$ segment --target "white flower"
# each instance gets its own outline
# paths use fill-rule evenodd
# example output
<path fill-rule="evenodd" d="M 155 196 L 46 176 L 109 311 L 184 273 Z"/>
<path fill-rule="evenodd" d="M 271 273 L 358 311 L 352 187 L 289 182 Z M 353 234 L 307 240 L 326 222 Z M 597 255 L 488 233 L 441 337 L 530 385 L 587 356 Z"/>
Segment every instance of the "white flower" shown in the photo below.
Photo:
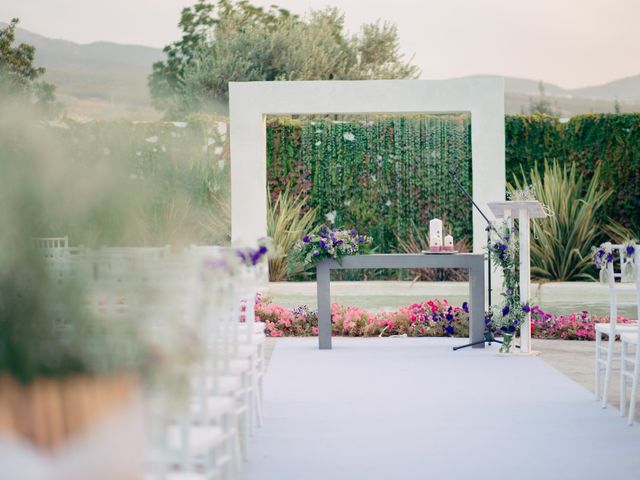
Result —
<path fill-rule="evenodd" d="M 69 129 L 69 126 L 65 123 L 61 121 L 55 120 L 51 121 L 48 121 L 48 126 L 56 128 Z"/>
<path fill-rule="evenodd" d="M 180 128 L 186 128 L 187 126 L 187 122 L 172 122 L 175 127 Z"/>
<path fill-rule="evenodd" d="M 145 139 L 148 143 L 157 143 L 159 139 L 159 137 L 157 136 L 152 136 Z"/>
<path fill-rule="evenodd" d="M 225 166 L 225 160 L 219 160 L 218 162 L 218 166 L 220 170 L 223 170 Z"/>
<path fill-rule="evenodd" d="M 207 140 L 207 145 L 210 146 L 215 144 L 216 142 L 215 138 L 209 137 Z"/>
<path fill-rule="evenodd" d="M 337 213 L 334 209 L 334 211 L 327 213 L 325 216 L 326 220 L 330 223 L 334 225 Z"/>
<path fill-rule="evenodd" d="M 390 200 L 386 200 L 388 201 L 384 204 L 388 207 L 392 205 L 392 203 Z"/>
<path fill-rule="evenodd" d="M 347 207 L 351 205 L 351 201 L 350 200 L 346 200 L 343 202 L 344 206 L 348 206 Z"/>
<path fill-rule="evenodd" d="M 375 176 L 377 175 L 371 175 L 371 178 L 372 182 L 376 182 L 377 177 Z"/>
<path fill-rule="evenodd" d="M 355 140 L 355 136 L 353 133 L 349 132 L 345 132 L 343 135 L 344 140 L 349 141 L 353 141 Z"/>
<path fill-rule="evenodd" d="M 322 142 L 319 140 L 316 142 L 315 143 L 316 146 L 320 146 Z"/>
<path fill-rule="evenodd" d="M 224 122 L 221 121 L 217 123 L 217 128 L 218 132 L 222 135 L 225 135 L 227 131 L 227 124 Z"/>
<path fill-rule="evenodd" d="M 221 155 L 223 152 L 223 147 L 219 146 L 214 149 L 214 154 L 217 155 Z"/>

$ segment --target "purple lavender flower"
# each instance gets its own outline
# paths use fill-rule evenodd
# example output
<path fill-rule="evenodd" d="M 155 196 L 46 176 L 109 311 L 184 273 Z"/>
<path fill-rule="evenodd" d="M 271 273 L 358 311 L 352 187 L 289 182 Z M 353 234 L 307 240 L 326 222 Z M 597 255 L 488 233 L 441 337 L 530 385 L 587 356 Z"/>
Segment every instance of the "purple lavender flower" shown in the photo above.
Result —
<path fill-rule="evenodd" d="M 319 247 L 322 249 L 327 250 L 327 248 L 328 248 L 326 243 L 324 242 L 326 241 L 321 240 L 319 243 Z"/>
<path fill-rule="evenodd" d="M 462 308 L 464 312 L 468 313 L 469 312 L 468 305 L 468 301 L 467 303 L 466 301 L 462 303 Z"/>
<path fill-rule="evenodd" d="M 529 313 L 531 311 L 531 307 L 527 304 L 526 304 L 522 306 L 522 310 L 526 313 Z"/>
<path fill-rule="evenodd" d="M 321 231 L 324 232 L 328 232 L 329 230 L 327 226 L 325 225 L 326 226 L 322 226 Z"/>
<path fill-rule="evenodd" d="M 358 231 L 356 229 L 352 229 L 351 232 L 351 234 L 355 236 L 356 235 L 358 235 Z"/>
<path fill-rule="evenodd" d="M 365 241 L 365 237 L 361 235 L 360 235 L 357 240 L 358 240 L 358 243 L 364 243 Z"/>
<path fill-rule="evenodd" d="M 610 251 L 607 255 L 607 263 L 609 263 L 613 261 L 614 257 L 612 253 Z"/>
<path fill-rule="evenodd" d="M 307 235 L 306 234 L 303 238 L 303 242 L 305 243 L 309 243 L 311 240 L 311 238 Z"/>
<path fill-rule="evenodd" d="M 509 305 L 505 305 L 502 309 L 502 314 L 503 316 L 507 316 L 509 314 L 510 310 L 510 309 Z"/>
<path fill-rule="evenodd" d="M 635 249 L 633 245 L 628 245 L 625 250 L 628 257 L 634 255 L 635 251 Z"/>
<path fill-rule="evenodd" d="M 320 253 L 317 249 L 315 250 L 313 250 L 313 256 L 318 256 Z"/>

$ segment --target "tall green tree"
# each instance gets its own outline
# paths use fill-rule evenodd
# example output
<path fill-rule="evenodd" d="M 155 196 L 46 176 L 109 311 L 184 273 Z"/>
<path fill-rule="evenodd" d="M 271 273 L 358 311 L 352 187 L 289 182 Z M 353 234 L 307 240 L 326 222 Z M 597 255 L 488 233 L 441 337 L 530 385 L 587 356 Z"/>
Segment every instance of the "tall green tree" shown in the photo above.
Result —
<path fill-rule="evenodd" d="M 57 106 L 54 93 L 56 88 L 51 84 L 40 80 L 46 69 L 34 66 L 35 52 L 35 47 L 22 43 L 15 46 L 15 31 L 20 19 L 14 18 L 4 29 L 0 29 L 0 96 L 23 97 L 38 105 L 52 109 Z"/>
<path fill-rule="evenodd" d="M 546 115 L 557 116 L 557 113 L 552 102 L 546 94 L 544 84 L 542 81 L 539 81 L 538 86 L 539 95 L 537 99 L 530 98 L 530 105 L 529 114 L 541 114 Z"/>
<path fill-rule="evenodd" d="M 343 14 L 336 8 L 314 11 L 302 18 L 276 6 L 266 9 L 253 6 L 247 1 L 220 0 L 215 4 L 205 0 L 198 0 L 196 4 L 183 10 L 179 25 L 184 34 L 180 40 L 165 47 L 166 59 L 154 65 L 149 84 L 154 105 L 172 115 L 202 109 L 204 105 L 218 110 L 226 108 L 229 81 L 276 80 L 385 79 L 416 78 L 419 73 L 418 68 L 403 60 L 396 27 L 392 23 L 380 22 L 363 25 L 358 35 L 350 35 L 345 31 Z"/>

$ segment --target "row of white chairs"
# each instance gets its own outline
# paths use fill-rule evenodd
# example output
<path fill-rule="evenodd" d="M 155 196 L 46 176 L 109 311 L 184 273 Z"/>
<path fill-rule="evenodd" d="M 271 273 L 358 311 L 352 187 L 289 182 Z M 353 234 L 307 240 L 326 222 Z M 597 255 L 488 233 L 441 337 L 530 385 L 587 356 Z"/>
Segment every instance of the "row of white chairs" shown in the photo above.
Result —
<path fill-rule="evenodd" d="M 256 322 L 254 308 L 260 272 L 256 268 L 234 265 L 233 252 L 221 247 L 192 247 L 183 252 L 172 253 L 170 247 L 144 248 L 105 248 L 94 251 L 83 249 L 73 251 L 66 246 L 41 246 L 45 260 L 53 277 L 60 283 L 68 276 L 81 275 L 90 290 L 89 301 L 92 308 L 107 321 L 125 315 L 134 315 L 142 329 L 162 348 L 169 350 L 184 342 L 193 342 L 193 348 L 201 350 L 197 360 L 182 376 L 188 390 L 187 401 L 175 403 L 167 391 L 156 389 L 147 397 L 150 441 L 148 461 L 148 476 L 154 480 L 233 479 L 238 477 L 243 461 L 247 458 L 249 437 L 262 422 L 262 383 L 265 369 L 264 350 L 264 323 Z M 175 368 L 180 368 L 180 361 L 176 360 Z"/>
<path fill-rule="evenodd" d="M 602 409 L 607 407 L 610 394 L 611 379 L 614 371 L 620 371 L 620 394 L 619 411 L 621 416 L 627 415 L 628 424 L 632 425 L 634 421 L 638 390 L 638 383 L 640 375 L 640 316 L 640 245 L 635 245 L 634 261 L 635 267 L 631 278 L 625 278 L 624 272 L 629 266 L 629 261 L 623 253 L 624 245 L 612 245 L 613 261 L 607 265 L 607 280 L 609 291 L 610 315 L 610 322 L 596 324 L 595 369 L 595 392 L 596 400 L 601 402 Z M 618 323 L 619 307 L 632 307 L 635 314 L 634 323 Z M 633 296 L 633 300 L 621 301 L 620 296 L 625 293 Z M 621 345 L 620 354 L 614 348 L 618 337 Z M 626 396 L 631 385 L 630 397 Z"/>

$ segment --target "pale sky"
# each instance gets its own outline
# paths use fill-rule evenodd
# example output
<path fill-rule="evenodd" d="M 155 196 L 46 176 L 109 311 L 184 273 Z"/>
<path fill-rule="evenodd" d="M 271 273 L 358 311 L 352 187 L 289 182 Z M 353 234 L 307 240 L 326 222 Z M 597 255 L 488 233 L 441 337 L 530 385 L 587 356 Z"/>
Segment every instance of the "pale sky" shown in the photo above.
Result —
<path fill-rule="evenodd" d="M 490 74 L 523 77 L 554 83 L 566 88 L 589 86 L 640 73 L 640 0 L 252 0 L 253 4 L 265 6 L 275 3 L 299 14 L 330 5 L 339 7 L 346 15 L 346 27 L 354 33 L 362 23 L 379 19 L 393 21 L 398 27 L 402 49 L 422 70 L 422 78 L 437 79 L 479 74 Z M 5 22 L 15 15 L 21 19 L 21 27 L 46 36 L 86 43 L 101 40 L 161 47 L 179 37 L 177 25 L 181 8 L 194 2 L 188 0 L 0 0 L 0 20 Z"/>

